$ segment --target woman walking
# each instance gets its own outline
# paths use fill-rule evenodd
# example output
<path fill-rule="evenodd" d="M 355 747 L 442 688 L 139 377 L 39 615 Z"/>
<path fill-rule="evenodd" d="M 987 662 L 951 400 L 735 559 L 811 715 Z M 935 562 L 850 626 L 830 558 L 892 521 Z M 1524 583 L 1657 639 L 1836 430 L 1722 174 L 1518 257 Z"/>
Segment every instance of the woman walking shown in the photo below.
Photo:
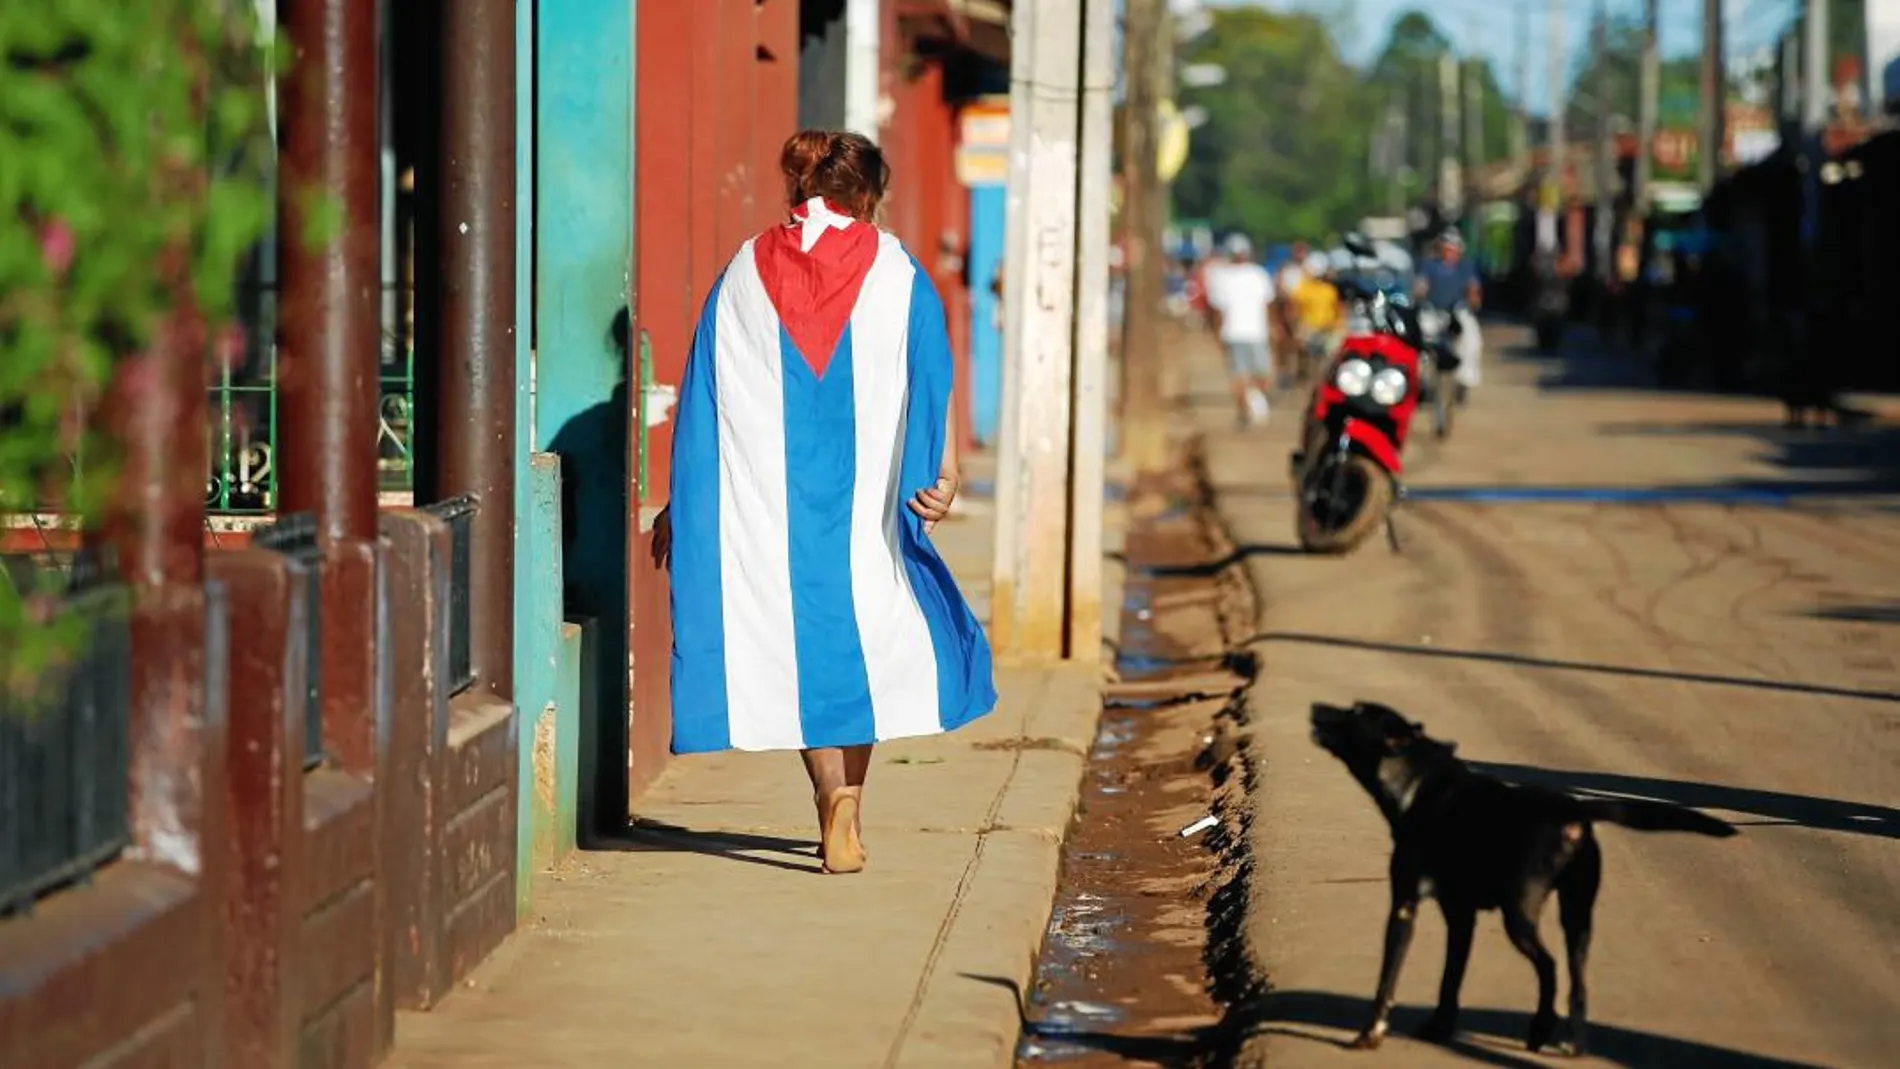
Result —
<path fill-rule="evenodd" d="M 995 702 L 990 650 L 979 624 L 927 536 L 947 514 L 960 485 L 950 421 L 952 365 L 942 303 L 928 276 L 897 240 L 872 224 L 890 175 L 878 147 L 857 134 L 807 131 L 790 138 L 782 153 L 791 217 L 742 245 L 704 305 L 682 384 L 675 431 L 670 503 L 656 534 L 655 553 L 670 560 L 674 641 L 672 676 L 674 753 L 798 749 L 813 786 L 824 872 L 856 872 L 865 864 L 859 812 L 874 742 L 950 731 L 989 712 Z"/>

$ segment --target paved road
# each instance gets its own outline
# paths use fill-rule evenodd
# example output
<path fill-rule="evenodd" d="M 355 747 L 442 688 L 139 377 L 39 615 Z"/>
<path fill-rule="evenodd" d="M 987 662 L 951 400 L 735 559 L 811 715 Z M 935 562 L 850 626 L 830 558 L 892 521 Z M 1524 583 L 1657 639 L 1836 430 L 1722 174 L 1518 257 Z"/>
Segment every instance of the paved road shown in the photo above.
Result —
<path fill-rule="evenodd" d="M 1253 696 L 1259 779 L 1254 837 L 1257 883 L 1248 933 L 1276 991 L 1248 1053 L 1280 1069 L 1322 1065 L 1540 1065 L 1522 1049 L 1535 980 L 1491 916 L 1482 921 L 1465 993 L 1467 1033 L 1452 1051 L 1396 1038 L 1377 1056 L 1338 1047 L 1361 1022 L 1377 970 L 1389 839 L 1380 817 L 1342 768 L 1308 741 L 1304 718 L 1311 700 L 1383 699 L 1460 745 L 1460 755 L 1508 774 L 1546 776 L 1574 787 L 1699 805 L 1745 827 L 1729 841 L 1603 829 L 1606 872 L 1591 973 L 1596 1056 L 1579 1065 L 1892 1066 L 1900 1061 L 1900 498 L 1886 495 L 1900 460 L 1892 435 L 1871 429 L 1835 434 L 1781 432 L 1774 404 L 1616 388 L 1616 364 L 1575 354 L 1564 360 L 1494 360 L 1489 381 L 1448 443 L 1414 442 L 1414 501 L 1401 514 L 1402 556 L 1376 543 L 1345 559 L 1311 559 L 1289 551 L 1293 523 L 1283 466 L 1294 428 L 1289 410 L 1267 431 L 1235 434 L 1219 401 L 1218 367 L 1200 359 L 1193 374 L 1220 503 L 1265 601 L 1256 645 L 1265 667 Z M 1435 994 L 1444 945 L 1442 921 L 1428 908 L 1407 965 L 1395 1030 L 1416 1025 Z M 1641 503 L 1472 501 L 1466 491 L 1493 487 L 1666 487 L 1683 500 Z M 1488 330 L 1494 350 L 1522 340 L 1521 331 Z M 1553 906 L 1546 915 L 1545 938 L 1560 947 Z M 1714 491 L 1748 493 L 1725 502 L 1696 499 Z"/>

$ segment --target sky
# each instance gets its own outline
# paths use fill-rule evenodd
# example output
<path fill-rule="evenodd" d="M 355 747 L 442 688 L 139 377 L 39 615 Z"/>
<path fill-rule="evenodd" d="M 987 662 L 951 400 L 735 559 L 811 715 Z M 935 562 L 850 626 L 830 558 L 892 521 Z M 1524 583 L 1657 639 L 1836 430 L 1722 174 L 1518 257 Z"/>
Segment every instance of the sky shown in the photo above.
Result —
<path fill-rule="evenodd" d="M 1325 14 L 1352 11 L 1354 31 L 1344 45 L 1349 59 L 1363 64 L 1376 56 L 1395 17 L 1412 8 L 1426 11 L 1461 51 L 1489 56 L 1507 93 L 1516 93 L 1518 77 L 1517 42 L 1521 25 L 1531 74 L 1528 98 L 1531 112 L 1543 113 L 1548 99 L 1546 65 L 1549 48 L 1548 0 L 1202 0 L 1209 7 L 1262 6 L 1278 10 L 1303 9 Z M 1771 43 L 1800 11 L 1800 0 L 1724 0 L 1725 52 L 1733 59 Z M 1702 0 L 1659 0 L 1658 50 L 1665 56 L 1693 53 L 1701 47 Z M 1561 0 L 1566 50 L 1574 64 L 1577 50 L 1586 43 L 1597 0 Z M 1612 15 L 1640 16 L 1643 0 L 1601 0 Z"/>

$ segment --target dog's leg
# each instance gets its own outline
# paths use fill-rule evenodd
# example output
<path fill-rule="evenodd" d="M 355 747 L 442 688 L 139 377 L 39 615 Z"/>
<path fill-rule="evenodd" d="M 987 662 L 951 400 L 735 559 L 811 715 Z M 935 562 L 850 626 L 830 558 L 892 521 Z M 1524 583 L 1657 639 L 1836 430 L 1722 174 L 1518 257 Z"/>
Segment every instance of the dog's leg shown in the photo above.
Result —
<path fill-rule="evenodd" d="M 1586 967 L 1591 942 L 1593 909 L 1601 881 L 1601 855 L 1595 840 L 1586 833 L 1586 839 L 1577 856 L 1563 874 L 1557 887 L 1561 925 L 1565 935 L 1570 981 L 1568 1052 L 1578 1055 L 1587 1053 L 1588 1044 Z"/>
<path fill-rule="evenodd" d="M 1389 1013 L 1394 1001 L 1397 981 L 1412 935 L 1419 896 L 1417 878 L 1401 879 L 1395 862 L 1393 878 L 1393 899 L 1386 928 L 1380 975 L 1371 1020 L 1351 1046 L 1355 1049 L 1370 1050 L 1379 1047 L 1387 1030 Z"/>
<path fill-rule="evenodd" d="M 1435 1043 L 1447 1042 L 1454 1036 L 1459 1012 L 1459 996 L 1472 944 L 1476 913 L 1468 907 L 1448 905 L 1441 900 L 1440 907 L 1447 923 L 1448 937 L 1445 965 L 1441 982 L 1437 1007 L 1418 1033 L 1418 1038 Z"/>
<path fill-rule="evenodd" d="M 1538 932 L 1537 919 L 1542 907 L 1545 895 L 1540 892 L 1526 892 L 1518 902 L 1507 902 L 1502 912 L 1507 934 L 1515 948 L 1533 963 L 1538 981 L 1538 1004 L 1527 1033 L 1527 1048 L 1533 1052 L 1540 1051 L 1550 1040 L 1556 1028 L 1557 1019 L 1554 1007 L 1557 981 L 1555 960 L 1543 943 Z"/>

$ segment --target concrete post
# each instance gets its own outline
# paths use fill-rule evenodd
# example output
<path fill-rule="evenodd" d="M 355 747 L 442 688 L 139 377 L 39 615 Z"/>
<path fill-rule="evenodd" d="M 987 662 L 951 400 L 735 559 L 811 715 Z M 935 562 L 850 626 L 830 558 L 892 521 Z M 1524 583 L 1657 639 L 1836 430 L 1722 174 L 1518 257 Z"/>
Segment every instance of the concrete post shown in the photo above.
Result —
<path fill-rule="evenodd" d="M 1168 20 L 1165 0 L 1127 0 L 1123 63 L 1126 79 L 1122 147 L 1125 200 L 1121 219 L 1124 232 L 1126 287 L 1120 398 L 1122 456 L 1136 474 L 1157 469 L 1165 462 L 1166 433 L 1160 334 L 1164 283 L 1165 251 L 1162 247 L 1165 202 L 1158 171 L 1158 108 L 1166 88 L 1163 76 Z"/>
<path fill-rule="evenodd" d="M 877 141 L 880 130 L 878 119 L 881 90 L 881 33 L 883 21 L 880 0 L 846 0 L 845 23 L 846 51 L 844 127 Z"/>
<path fill-rule="evenodd" d="M 1103 635 L 1102 567 L 1106 445 L 1106 399 L 1110 329 L 1109 276 L 1114 92 L 1116 73 L 1114 5 L 1106 0 L 1087 0 L 1083 24 L 1080 135 L 1080 173 L 1078 177 L 1076 304 L 1072 409 L 1067 657 L 1082 660 L 1097 656 Z"/>
<path fill-rule="evenodd" d="M 1638 149 L 1635 162 L 1633 199 L 1635 212 L 1646 221 L 1650 206 L 1653 169 L 1653 152 L 1658 116 L 1660 76 L 1660 65 L 1657 47 L 1658 0 L 1644 0 L 1644 20 L 1639 74 Z"/>
<path fill-rule="evenodd" d="M 443 42 L 439 231 L 441 295 L 436 405 L 434 495 L 441 497 L 473 492 L 480 502 L 471 538 L 471 651 L 479 688 L 502 699 L 512 695 L 514 493 L 516 449 L 516 173 L 516 12 L 514 0 L 460 0 L 442 22 Z"/>
<path fill-rule="evenodd" d="M 1075 574 L 1099 569 L 1103 442 L 1100 413 L 1106 352 L 1107 160 L 1104 148 L 1089 143 L 1087 130 L 1101 134 L 1108 122 L 1104 94 L 1112 90 L 1106 5 L 1076 0 L 1049 0 L 1013 9 L 1012 110 L 1003 408 L 997 483 L 998 531 L 992 599 L 992 635 L 1000 654 L 1028 658 L 1096 657 L 1096 645 L 1076 649 L 1073 640 L 1099 634 L 1099 580 Z M 1091 98 L 1084 100 L 1084 55 L 1088 57 Z"/>

